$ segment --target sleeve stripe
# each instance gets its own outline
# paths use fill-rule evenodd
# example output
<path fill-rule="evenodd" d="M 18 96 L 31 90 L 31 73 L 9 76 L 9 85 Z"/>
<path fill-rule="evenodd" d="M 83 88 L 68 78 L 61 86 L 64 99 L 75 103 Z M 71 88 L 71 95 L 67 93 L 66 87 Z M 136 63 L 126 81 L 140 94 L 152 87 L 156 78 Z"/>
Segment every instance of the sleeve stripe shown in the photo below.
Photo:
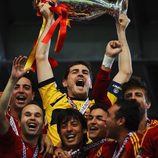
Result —
<path fill-rule="evenodd" d="M 40 88 L 51 83 L 55 81 L 55 80 L 54 76 L 53 78 L 48 79 L 39 83 L 38 86 L 38 88 Z"/>
<path fill-rule="evenodd" d="M 134 134 L 130 137 L 133 147 L 135 157 L 136 156 L 137 156 L 140 146 L 140 143 L 139 138 L 136 133 L 132 133 Z"/>

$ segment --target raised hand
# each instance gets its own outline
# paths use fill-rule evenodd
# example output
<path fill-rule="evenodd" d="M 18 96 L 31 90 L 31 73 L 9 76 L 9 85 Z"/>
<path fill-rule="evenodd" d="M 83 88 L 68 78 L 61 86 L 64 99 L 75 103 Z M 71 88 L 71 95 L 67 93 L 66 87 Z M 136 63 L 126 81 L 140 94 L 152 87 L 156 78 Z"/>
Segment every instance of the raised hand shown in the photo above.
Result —
<path fill-rule="evenodd" d="M 18 56 L 20 57 L 15 57 L 15 60 L 14 58 L 12 68 L 11 75 L 11 79 L 16 80 L 17 80 L 24 75 L 27 71 L 32 70 L 30 68 L 28 69 L 24 69 L 24 68 L 27 58 L 26 56 Z"/>
<path fill-rule="evenodd" d="M 49 1 L 44 1 L 46 2 L 39 2 L 37 6 L 39 11 L 46 20 L 48 20 L 50 17 L 51 19 L 54 18 L 54 14 L 50 9 L 51 6 Z"/>
<path fill-rule="evenodd" d="M 106 49 L 105 55 L 106 54 L 108 56 L 113 58 L 117 56 L 122 50 L 121 43 L 119 41 L 115 40 L 114 40 L 112 41 L 111 41 L 107 44 Z"/>

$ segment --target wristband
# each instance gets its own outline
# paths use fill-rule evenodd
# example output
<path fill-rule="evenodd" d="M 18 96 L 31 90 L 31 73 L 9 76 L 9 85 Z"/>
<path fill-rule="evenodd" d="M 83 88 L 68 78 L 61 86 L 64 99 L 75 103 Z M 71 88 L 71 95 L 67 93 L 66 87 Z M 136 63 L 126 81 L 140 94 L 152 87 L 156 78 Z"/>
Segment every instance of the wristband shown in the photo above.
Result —
<path fill-rule="evenodd" d="M 114 57 L 110 57 L 105 54 L 104 57 L 102 64 L 105 68 L 110 68 L 110 70 L 115 59 Z"/>

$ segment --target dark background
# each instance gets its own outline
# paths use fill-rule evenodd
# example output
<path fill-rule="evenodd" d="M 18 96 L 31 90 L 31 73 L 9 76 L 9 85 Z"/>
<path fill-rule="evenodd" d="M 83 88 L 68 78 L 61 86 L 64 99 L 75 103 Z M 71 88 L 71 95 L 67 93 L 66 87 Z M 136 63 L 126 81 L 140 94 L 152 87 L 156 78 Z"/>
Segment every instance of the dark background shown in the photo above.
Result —
<path fill-rule="evenodd" d="M 129 0 L 129 4 L 128 15 L 131 20 L 131 22 L 127 30 L 127 37 L 132 56 L 134 74 L 141 76 L 146 80 L 149 86 L 152 100 L 152 107 L 150 111 L 150 115 L 158 116 L 158 83 L 157 85 L 158 77 L 158 13 L 157 0 L 146 1 L 148 0 Z M 25 55 L 29 55 L 36 39 L 42 22 L 41 17 L 37 17 L 32 5 L 32 0 L 14 0 L 16 1 L 8 0 L 2 0 L 0 6 L 0 90 L 2 91 L 8 79 L 10 73 L 11 63 L 14 57 L 21 54 Z M 68 29 L 67 34 L 66 40 L 62 51 L 58 54 L 53 54 L 54 43 L 55 43 L 57 31 L 52 40 L 52 44 L 50 52 L 50 55 L 56 58 L 60 64 L 58 68 L 55 69 L 55 75 L 59 83 L 59 87 L 61 87 L 60 83 L 62 76 L 62 72 L 67 64 L 75 60 L 86 60 L 91 62 L 94 73 L 94 77 L 98 70 L 102 60 L 104 52 L 105 46 L 109 40 L 117 39 L 114 17 L 106 14 L 98 18 L 91 21 L 85 22 L 71 22 L 71 28 Z M 117 61 L 113 68 L 112 77 L 117 70 Z"/>

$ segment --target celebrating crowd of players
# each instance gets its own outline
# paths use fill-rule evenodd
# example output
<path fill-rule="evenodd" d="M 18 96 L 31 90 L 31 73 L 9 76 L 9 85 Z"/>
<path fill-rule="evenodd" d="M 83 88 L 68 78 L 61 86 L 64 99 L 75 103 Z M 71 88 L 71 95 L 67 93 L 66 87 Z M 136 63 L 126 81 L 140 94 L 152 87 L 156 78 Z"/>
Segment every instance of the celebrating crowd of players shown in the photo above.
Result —
<path fill-rule="evenodd" d="M 158 158 L 158 153 L 157 149 L 158 138 L 157 134 L 158 124 L 157 120 L 150 120 L 147 115 L 147 111 L 150 107 L 151 103 L 146 84 L 141 78 L 132 76 L 132 65 L 130 52 L 126 38 L 125 31 L 130 21 L 125 14 L 120 14 L 116 22 L 118 40 L 108 42 L 102 63 L 94 85 L 92 83 L 92 71 L 89 63 L 84 61 L 77 61 L 67 67 L 62 83 L 67 90 L 67 93 L 62 93 L 57 87 L 52 69 L 48 59 L 49 55 L 50 41 L 46 45 L 42 40 L 54 22 L 54 14 L 49 8 L 49 2 L 39 2 L 37 6 L 38 10 L 46 21 L 44 30 L 38 41 L 36 51 L 36 67 L 38 83 L 38 88 L 42 101 L 42 107 L 34 99 L 35 95 L 34 84 L 28 73 L 31 69 L 23 69 L 27 58 L 23 56 L 16 57 L 13 62 L 11 74 L 7 84 L 0 98 L 0 157 L 7 158 L 15 158 L 19 157 L 30 158 L 41 157 L 64 158 L 132 158 L 136 157 L 153 158 Z M 110 74 L 113 62 L 118 55 L 118 72 L 111 81 Z M 93 86 L 93 99 L 89 99 L 89 91 Z"/>

